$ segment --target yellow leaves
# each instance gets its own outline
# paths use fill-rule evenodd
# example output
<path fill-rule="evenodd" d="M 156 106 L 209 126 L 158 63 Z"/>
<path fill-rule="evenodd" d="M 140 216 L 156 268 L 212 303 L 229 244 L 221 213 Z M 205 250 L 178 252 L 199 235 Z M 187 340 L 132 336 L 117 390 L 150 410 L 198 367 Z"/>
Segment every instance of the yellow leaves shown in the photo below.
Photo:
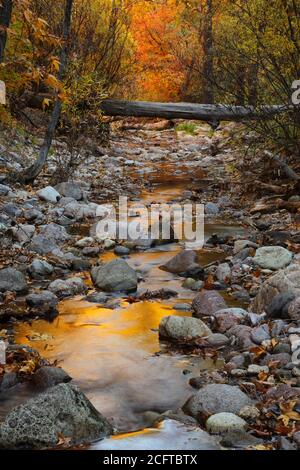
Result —
<path fill-rule="evenodd" d="M 50 59 L 50 64 L 52 73 L 53 72 L 58 72 L 60 67 L 60 62 L 58 58 L 54 56 L 53 55 Z"/>
<path fill-rule="evenodd" d="M 53 339 L 53 336 L 46 333 L 33 332 L 33 333 L 27 336 L 27 338 L 31 341 L 47 341 Z"/>
<path fill-rule="evenodd" d="M 62 85 L 61 84 L 61 83 L 54 75 L 50 74 L 49 73 L 45 79 L 45 84 L 51 88 L 52 88 L 56 90 L 60 89 Z"/>
<path fill-rule="evenodd" d="M 44 98 L 42 103 L 42 107 L 44 111 L 46 109 L 50 106 L 51 100 L 48 98 Z"/>
<path fill-rule="evenodd" d="M 19 370 L 19 373 L 30 374 L 34 373 L 37 364 L 36 363 L 33 359 L 29 359 L 28 361 L 24 361 L 22 364 L 22 365 Z"/>
<path fill-rule="evenodd" d="M 281 420 L 285 426 L 288 426 L 290 421 L 300 421 L 300 414 L 296 411 L 294 411 L 294 408 L 297 402 L 298 401 L 294 400 L 291 401 L 278 404 L 282 413 L 278 418 L 278 420 Z"/>

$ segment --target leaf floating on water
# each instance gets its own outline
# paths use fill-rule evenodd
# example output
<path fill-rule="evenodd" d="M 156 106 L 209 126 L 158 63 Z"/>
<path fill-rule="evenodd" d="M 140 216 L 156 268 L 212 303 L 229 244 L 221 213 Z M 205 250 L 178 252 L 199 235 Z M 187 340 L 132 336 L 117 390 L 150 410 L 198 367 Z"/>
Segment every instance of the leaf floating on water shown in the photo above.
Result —
<path fill-rule="evenodd" d="M 31 334 L 26 336 L 26 338 L 30 341 L 46 341 L 50 340 L 54 338 L 53 336 L 46 333 L 42 333 L 34 332 Z"/>

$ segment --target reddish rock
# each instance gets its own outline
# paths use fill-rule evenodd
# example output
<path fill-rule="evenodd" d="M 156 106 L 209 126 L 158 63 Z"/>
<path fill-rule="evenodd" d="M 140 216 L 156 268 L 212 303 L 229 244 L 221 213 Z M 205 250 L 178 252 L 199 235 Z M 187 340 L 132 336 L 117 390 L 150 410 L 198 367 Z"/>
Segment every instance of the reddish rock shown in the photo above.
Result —
<path fill-rule="evenodd" d="M 193 301 L 192 306 L 194 310 L 196 316 L 201 318 L 203 316 L 210 316 L 219 310 L 226 308 L 226 303 L 222 296 L 216 291 L 203 290 L 198 294 L 197 294 Z"/>

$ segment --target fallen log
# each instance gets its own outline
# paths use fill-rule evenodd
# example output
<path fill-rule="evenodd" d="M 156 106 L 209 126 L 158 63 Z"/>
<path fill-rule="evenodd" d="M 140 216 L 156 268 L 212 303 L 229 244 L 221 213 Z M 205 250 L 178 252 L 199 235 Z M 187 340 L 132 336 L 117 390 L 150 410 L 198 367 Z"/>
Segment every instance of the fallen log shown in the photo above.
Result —
<path fill-rule="evenodd" d="M 292 106 L 280 105 L 268 106 L 268 105 L 255 108 L 252 106 L 239 106 L 216 104 L 218 105 L 186 103 L 168 103 L 140 101 L 128 101 L 107 99 L 102 102 L 101 107 L 104 114 L 108 116 L 146 117 L 170 119 L 184 119 L 199 120 L 211 122 L 226 121 L 241 121 L 245 120 L 263 118 L 267 119 L 279 113 L 286 112 L 295 108 Z"/>

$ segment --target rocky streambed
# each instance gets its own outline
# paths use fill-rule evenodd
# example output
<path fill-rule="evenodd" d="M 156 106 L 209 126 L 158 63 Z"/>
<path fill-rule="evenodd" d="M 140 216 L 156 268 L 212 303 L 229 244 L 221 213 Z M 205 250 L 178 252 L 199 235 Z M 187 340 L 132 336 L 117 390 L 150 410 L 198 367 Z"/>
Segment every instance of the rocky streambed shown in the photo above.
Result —
<path fill-rule="evenodd" d="M 212 138 L 208 129 L 199 127 L 197 135 L 191 136 L 169 130 L 160 131 L 144 130 L 115 135 L 112 146 L 101 160 L 93 158 L 79 169 L 73 180 L 53 187 L 46 179 L 39 181 L 37 188 L 13 188 L 3 182 L 0 186 L 1 202 L 0 339 L 6 346 L 6 364 L 0 365 L 0 446 L 7 448 L 36 448 L 87 445 L 99 449 L 208 449 L 237 448 L 294 449 L 299 445 L 300 367 L 300 265 L 297 222 L 289 212 L 282 210 L 278 213 L 253 212 L 230 186 L 231 173 L 228 169 L 235 156 L 224 128 Z M 129 196 L 131 203 L 204 202 L 206 215 L 204 248 L 192 249 L 171 239 L 165 244 L 121 242 L 116 244 L 113 239 L 98 240 L 94 231 L 99 205 L 117 199 L 119 192 Z"/>

